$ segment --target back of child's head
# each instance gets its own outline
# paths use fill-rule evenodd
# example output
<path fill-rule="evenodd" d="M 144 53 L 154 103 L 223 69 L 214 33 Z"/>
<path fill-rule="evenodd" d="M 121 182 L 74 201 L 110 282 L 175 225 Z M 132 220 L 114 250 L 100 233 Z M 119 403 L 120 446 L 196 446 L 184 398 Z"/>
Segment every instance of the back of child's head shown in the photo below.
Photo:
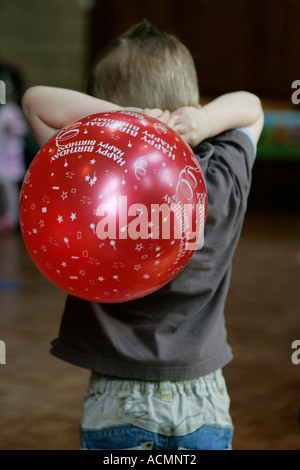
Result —
<path fill-rule="evenodd" d="M 172 34 L 161 32 L 147 21 L 144 21 L 135 25 L 116 39 L 112 40 L 99 54 L 93 67 L 88 82 L 88 93 L 99 98 L 124 106 L 128 106 L 144 108 L 160 108 L 172 111 L 182 106 L 197 106 L 199 102 L 198 80 L 194 61 L 188 49 L 177 37 Z"/>

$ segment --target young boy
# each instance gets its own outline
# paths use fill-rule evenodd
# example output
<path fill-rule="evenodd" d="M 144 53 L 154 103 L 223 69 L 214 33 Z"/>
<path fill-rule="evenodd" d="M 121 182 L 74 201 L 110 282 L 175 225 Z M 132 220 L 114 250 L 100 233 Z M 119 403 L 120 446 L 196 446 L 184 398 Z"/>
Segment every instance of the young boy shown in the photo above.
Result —
<path fill-rule="evenodd" d="M 41 145 L 59 128 L 85 115 L 97 112 L 134 107 L 147 114 L 159 118 L 177 131 L 193 149 L 199 159 L 205 178 L 208 195 L 208 208 L 204 248 L 195 252 L 184 270 L 167 285 L 151 295 L 132 301 L 116 304 L 99 304 L 68 296 L 58 338 L 52 344 L 51 352 L 61 359 L 92 371 L 88 393 L 84 403 L 81 424 L 81 449 L 226 449 L 231 447 L 233 427 L 229 411 L 229 401 L 222 369 L 233 357 L 226 339 L 224 308 L 230 281 L 231 263 L 239 238 L 245 213 L 257 143 L 263 126 L 263 114 L 260 100 L 252 94 L 244 91 L 226 94 L 200 108 L 197 77 L 192 57 L 186 47 L 174 36 L 159 32 L 146 21 L 135 26 L 108 46 L 100 55 L 91 75 L 89 92 L 92 96 L 69 90 L 45 87 L 32 87 L 23 97 L 23 110 L 37 142 Z"/>

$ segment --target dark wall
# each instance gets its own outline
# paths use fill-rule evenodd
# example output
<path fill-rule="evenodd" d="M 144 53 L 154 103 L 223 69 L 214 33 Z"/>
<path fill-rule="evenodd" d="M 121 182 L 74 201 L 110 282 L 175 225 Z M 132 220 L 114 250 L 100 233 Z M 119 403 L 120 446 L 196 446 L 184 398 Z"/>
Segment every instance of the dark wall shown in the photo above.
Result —
<path fill-rule="evenodd" d="M 107 41 L 123 32 L 134 23 L 146 18 L 162 29 L 174 32 L 185 42 L 194 56 L 199 76 L 201 94 L 212 96 L 238 89 L 246 89 L 266 98 L 277 99 L 290 99 L 292 82 L 300 77 L 300 0 L 134 0 L 97 0 L 90 16 L 90 60 Z"/>

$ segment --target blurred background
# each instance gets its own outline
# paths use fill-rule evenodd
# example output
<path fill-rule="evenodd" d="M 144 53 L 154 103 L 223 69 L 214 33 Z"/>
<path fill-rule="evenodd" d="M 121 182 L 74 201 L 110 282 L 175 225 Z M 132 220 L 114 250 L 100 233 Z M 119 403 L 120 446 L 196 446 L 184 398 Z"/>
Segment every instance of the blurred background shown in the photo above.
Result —
<path fill-rule="evenodd" d="M 231 288 L 227 304 L 227 328 L 235 359 L 224 371 L 232 399 L 232 413 L 236 428 L 234 447 L 238 449 L 300 449 L 298 410 L 300 403 L 300 365 L 291 363 L 292 342 L 300 338 L 299 314 L 300 310 L 299 280 L 300 262 L 299 214 L 300 208 L 300 106 L 292 102 L 292 83 L 300 78 L 300 4 L 298 0 L 133 0 L 0 0 L 0 72 L 9 68 L 16 91 L 16 102 L 28 86 L 43 84 L 84 91 L 89 68 L 98 51 L 107 41 L 123 32 L 134 23 L 146 18 L 162 29 L 176 33 L 191 50 L 198 70 L 202 103 L 226 92 L 243 89 L 256 93 L 262 100 L 265 112 L 265 124 L 253 173 L 253 182 L 244 229 L 234 262 Z M 18 230 L 0 235 L 0 340 L 5 341 L 7 352 L 6 364 L 0 366 L 0 449 L 78 449 L 77 430 L 81 404 L 87 382 L 87 373 L 50 357 L 47 344 L 56 336 L 65 295 L 46 281 L 33 265 L 24 249 L 20 234 Z M 26 169 L 38 149 L 29 132 L 24 132 L 24 160 Z M 4 211 L 2 198 L 0 213 Z"/>
<path fill-rule="evenodd" d="M 300 40 L 299 23 L 300 8 L 298 0 L 217 0 L 213 2 L 201 0 L 191 0 L 187 3 L 180 0 L 146 0 L 142 3 L 137 0 L 112 0 L 108 1 L 94 0 L 13 0 L 9 1 L 1 0 L 1 58 L 19 67 L 25 73 L 27 85 L 43 84 L 81 89 L 84 85 L 88 66 L 97 52 L 108 40 L 124 31 L 135 22 L 147 18 L 159 27 L 177 33 L 191 50 L 197 65 L 202 93 L 210 96 L 241 88 L 248 89 L 265 98 L 290 100 L 292 81 L 299 77 L 299 44 Z"/>

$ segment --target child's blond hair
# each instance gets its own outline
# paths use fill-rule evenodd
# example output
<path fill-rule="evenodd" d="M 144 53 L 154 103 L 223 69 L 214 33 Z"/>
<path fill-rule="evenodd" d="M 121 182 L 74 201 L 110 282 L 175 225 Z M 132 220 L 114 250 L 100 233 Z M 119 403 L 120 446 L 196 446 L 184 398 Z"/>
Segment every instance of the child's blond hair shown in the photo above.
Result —
<path fill-rule="evenodd" d="M 172 111 L 182 106 L 197 106 L 199 102 L 199 93 L 197 73 L 193 59 L 188 49 L 175 35 L 161 32 L 146 21 L 144 21 L 135 25 L 116 39 L 111 41 L 99 54 L 89 76 L 87 92 L 92 95 L 112 102 L 122 106 L 128 106 L 144 108 L 160 108 Z"/>

